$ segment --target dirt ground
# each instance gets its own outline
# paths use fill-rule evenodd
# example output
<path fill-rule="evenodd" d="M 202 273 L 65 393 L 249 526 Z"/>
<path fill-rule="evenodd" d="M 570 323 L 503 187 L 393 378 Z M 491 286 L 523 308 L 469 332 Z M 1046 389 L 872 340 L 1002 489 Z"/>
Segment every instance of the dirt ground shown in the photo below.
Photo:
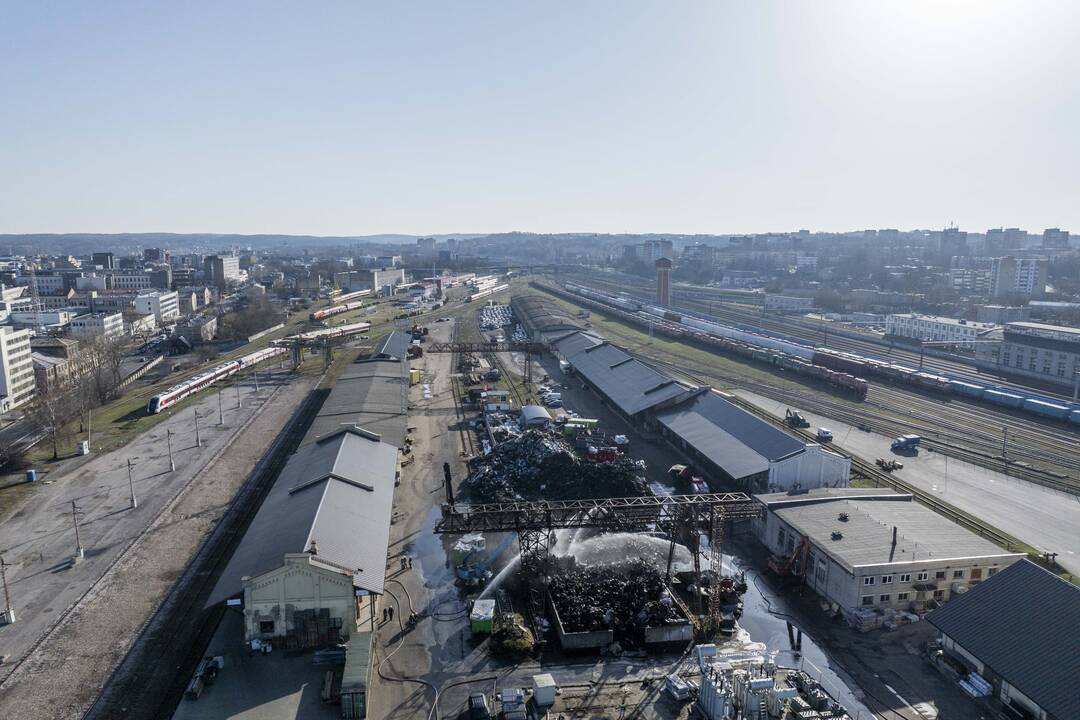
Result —
<path fill-rule="evenodd" d="M 88 590 L 74 601 L 31 647 L 29 652 L 0 687 L 0 718 L 81 718 L 139 633 L 228 506 L 236 492 L 289 417 L 319 380 L 313 375 L 281 376 L 272 392 L 263 386 L 260 401 L 253 394 L 244 396 L 245 410 L 224 411 L 225 424 L 220 430 L 214 425 L 218 418 L 218 401 L 211 395 L 201 401 L 208 419 L 200 430 L 207 455 L 175 453 L 177 474 L 188 473 L 192 477 L 167 498 L 141 497 L 138 511 L 128 510 L 126 476 L 117 488 L 105 487 L 103 497 L 120 498 L 111 512 L 106 505 L 95 511 L 84 546 L 111 549 L 112 557 L 99 577 L 88 581 Z M 143 440 L 150 446 L 139 450 L 143 463 L 152 459 L 167 473 L 163 422 Z M 126 470 L 126 457 L 135 451 L 128 447 L 96 458 L 103 474 Z M 144 527 L 133 533 L 131 527 L 113 528 L 109 518 L 143 510 L 145 505 Z M 45 576 L 62 576 L 73 568 L 64 557 L 42 558 L 56 567 L 41 569 Z M 183 435 L 173 435 L 174 449 L 193 447 L 193 437 L 186 428 Z M 89 464 L 79 471 L 87 487 L 100 479 Z M 27 606 L 21 613 L 29 618 L 41 609 Z M 93 498 L 89 494 L 83 502 L 90 506 Z M 77 581 L 66 591 L 79 590 Z"/>

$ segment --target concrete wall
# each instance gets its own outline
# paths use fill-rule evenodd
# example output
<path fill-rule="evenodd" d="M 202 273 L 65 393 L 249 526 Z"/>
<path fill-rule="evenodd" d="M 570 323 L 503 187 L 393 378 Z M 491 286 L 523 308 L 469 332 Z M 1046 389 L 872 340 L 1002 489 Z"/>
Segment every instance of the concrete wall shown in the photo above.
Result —
<path fill-rule="evenodd" d="M 598 650 L 611 644 L 614 640 L 612 629 L 583 632 L 569 632 L 564 629 L 561 619 L 549 593 L 547 597 L 549 611 L 558 636 L 561 647 L 567 651 L 584 651 Z"/>
<path fill-rule="evenodd" d="M 769 465 L 769 492 L 787 491 L 797 487 L 801 489 L 814 489 L 822 487 L 848 487 L 850 478 L 850 458 L 831 452 L 816 444 L 806 445 L 806 451 Z"/>
<path fill-rule="evenodd" d="M 293 629 L 293 611 L 328 608 L 331 618 L 342 618 L 342 633 L 348 634 L 356 622 L 356 600 L 351 578 L 339 572 L 311 564 L 306 554 L 286 555 L 282 566 L 257 577 L 243 580 L 245 627 L 245 639 L 283 637 Z M 274 621 L 273 632 L 262 632 L 260 625 L 262 621 Z"/>

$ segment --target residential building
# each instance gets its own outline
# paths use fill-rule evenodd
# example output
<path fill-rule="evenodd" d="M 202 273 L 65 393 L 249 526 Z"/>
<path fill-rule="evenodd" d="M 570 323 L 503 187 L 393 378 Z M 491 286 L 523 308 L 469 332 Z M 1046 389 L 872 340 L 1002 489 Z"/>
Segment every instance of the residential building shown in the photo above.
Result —
<path fill-rule="evenodd" d="M 959 293 L 971 295 L 985 295 L 989 293 L 991 285 L 991 271 L 977 268 L 953 268 L 948 271 L 948 279 L 949 287 Z"/>
<path fill-rule="evenodd" d="M 1023 249 L 1027 240 L 1027 232 L 1017 228 L 998 228 L 988 230 L 986 234 L 985 249 L 988 254 L 1006 253 Z"/>
<path fill-rule="evenodd" d="M 400 255 L 382 255 L 378 256 L 375 256 L 372 264 L 381 267 L 388 267 L 392 268 L 402 265 L 402 259 Z"/>
<path fill-rule="evenodd" d="M 14 278 L 16 284 L 34 288 L 39 295 L 47 294 L 62 293 L 65 289 L 65 277 L 61 275 L 38 274 L 32 275 L 19 275 Z"/>
<path fill-rule="evenodd" d="M 140 294 L 134 298 L 134 309 L 141 314 L 153 314 L 159 326 L 164 326 L 180 316 L 178 293 L 174 290 L 164 292 L 153 292 Z"/>
<path fill-rule="evenodd" d="M 27 403 L 35 394 L 35 380 L 30 341 L 30 329 L 19 330 L 6 326 L 0 326 L 0 412 L 6 412 Z"/>
<path fill-rule="evenodd" d="M 192 289 L 182 289 L 177 291 L 178 301 L 178 306 L 181 314 L 186 315 L 194 313 L 200 307 L 198 295 Z"/>
<path fill-rule="evenodd" d="M 997 297 L 1014 295 L 1023 297 L 1040 298 L 1044 296 L 1048 273 L 1048 261 L 1044 258 L 1020 258 L 1008 256 L 994 259 L 992 263 L 990 295 Z"/>
<path fill-rule="evenodd" d="M 928 615 L 927 621 L 939 630 L 942 651 L 970 672 L 976 673 L 990 684 L 992 696 L 1013 711 L 1009 716 L 1050 720 L 1064 720 L 1077 717 L 1080 700 L 1076 681 L 1077 649 L 1077 629 L 1080 625 L 1080 587 L 1025 559 L 1011 565 L 963 595 Z"/>
<path fill-rule="evenodd" d="M 154 331 L 157 327 L 156 317 L 152 314 L 141 314 L 133 309 L 122 312 L 126 334 L 131 335 L 146 335 Z"/>
<path fill-rule="evenodd" d="M 433 257 L 436 253 L 436 239 L 432 237 L 426 238 L 417 238 L 417 254 L 422 257 Z"/>
<path fill-rule="evenodd" d="M 924 315 L 915 313 L 891 314 L 886 317 L 886 335 L 909 338 L 921 341 L 955 343 L 971 342 L 979 338 L 980 334 L 993 329 L 993 325 L 981 324 L 961 319 Z"/>
<path fill-rule="evenodd" d="M 932 241 L 938 250 L 940 255 L 947 258 L 954 256 L 962 256 L 968 254 L 967 232 L 960 231 L 958 228 L 947 228 L 940 231 L 934 231 L 932 234 Z"/>
<path fill-rule="evenodd" d="M 216 316 L 196 316 L 181 321 L 177 323 L 174 334 L 185 339 L 189 344 L 194 345 L 213 340 L 218 326 L 218 320 Z"/>
<path fill-rule="evenodd" d="M 152 263 L 169 263 L 169 252 L 160 248 L 144 248 L 143 253 L 143 258 L 145 262 Z"/>
<path fill-rule="evenodd" d="M 1080 370 L 1080 328 L 1052 325 L 1030 322 L 1011 322 L 1004 325 L 1001 344 L 976 345 L 976 359 L 996 366 L 1003 372 L 1056 382 L 1072 387 Z"/>
<path fill-rule="evenodd" d="M 106 341 L 121 337 L 125 334 L 123 315 L 117 311 L 113 313 L 97 313 L 82 315 L 75 318 L 70 322 L 70 333 L 72 337 L 81 340 L 96 340 L 100 339 Z"/>
<path fill-rule="evenodd" d="M 1044 231 L 1042 238 L 1042 247 L 1045 249 L 1067 249 L 1069 246 L 1069 231 L 1064 231 L 1058 228 L 1049 228 Z"/>
<path fill-rule="evenodd" d="M 864 608 L 921 611 L 938 606 L 1022 559 L 1023 553 L 1008 552 L 915 501 L 912 495 L 881 488 L 821 488 L 793 494 L 777 493 L 754 496 L 764 507 L 764 517 L 755 522 L 758 539 L 789 571 L 836 609 L 847 612 Z"/>
<path fill-rule="evenodd" d="M 137 272 L 135 273 L 111 273 L 106 276 L 107 280 L 108 289 L 122 291 L 136 291 L 149 289 L 153 287 L 151 276 L 145 273 Z"/>

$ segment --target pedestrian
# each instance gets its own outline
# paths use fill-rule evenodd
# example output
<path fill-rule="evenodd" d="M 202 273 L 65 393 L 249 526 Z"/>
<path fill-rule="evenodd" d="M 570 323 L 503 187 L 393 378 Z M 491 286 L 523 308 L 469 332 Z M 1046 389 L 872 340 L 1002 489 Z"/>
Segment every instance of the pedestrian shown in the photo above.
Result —
<path fill-rule="evenodd" d="M 412 569 L 413 565 L 413 560 L 410 556 L 407 560 L 407 567 L 408 569 Z"/>
<path fill-rule="evenodd" d="M 387 608 L 388 612 L 388 616 L 390 621 L 393 621 L 394 613 L 394 609 L 392 606 Z"/>
<path fill-rule="evenodd" d="M 405 557 L 401 557 L 403 558 L 400 558 L 400 567 L 401 571 L 406 569 L 407 560 Z"/>
<path fill-rule="evenodd" d="M 388 609 L 389 608 L 385 607 L 382 610 L 382 619 L 385 623 L 388 619 Z"/>

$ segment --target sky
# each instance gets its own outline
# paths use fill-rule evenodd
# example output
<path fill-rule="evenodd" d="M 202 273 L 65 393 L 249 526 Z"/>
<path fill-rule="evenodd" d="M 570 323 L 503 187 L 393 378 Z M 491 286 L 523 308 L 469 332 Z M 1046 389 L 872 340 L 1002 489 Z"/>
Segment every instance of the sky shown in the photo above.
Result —
<path fill-rule="evenodd" d="M 974 232 L 1000 226 L 1080 228 L 1080 2 L 1065 1 L 725 2 L 608 0 L 455 2 L 201 2 L 0 2 L 0 232 L 209 232 L 334 234 L 537 231 L 714 233 L 958 226 Z"/>

